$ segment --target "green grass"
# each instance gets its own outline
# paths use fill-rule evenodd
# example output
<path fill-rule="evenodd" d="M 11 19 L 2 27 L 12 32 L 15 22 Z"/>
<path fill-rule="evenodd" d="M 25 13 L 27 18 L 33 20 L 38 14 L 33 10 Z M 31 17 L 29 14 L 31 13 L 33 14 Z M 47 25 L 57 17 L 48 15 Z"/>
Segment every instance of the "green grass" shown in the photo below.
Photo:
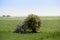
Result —
<path fill-rule="evenodd" d="M 60 40 L 60 18 L 58 17 L 41 17 L 42 24 L 40 29 L 39 32 L 40 33 L 27 33 L 23 34 L 19 33 L 13 33 L 14 29 L 15 31 L 16 25 L 19 23 L 17 22 L 21 22 L 25 19 L 23 18 L 0 18 L 0 40 Z"/>

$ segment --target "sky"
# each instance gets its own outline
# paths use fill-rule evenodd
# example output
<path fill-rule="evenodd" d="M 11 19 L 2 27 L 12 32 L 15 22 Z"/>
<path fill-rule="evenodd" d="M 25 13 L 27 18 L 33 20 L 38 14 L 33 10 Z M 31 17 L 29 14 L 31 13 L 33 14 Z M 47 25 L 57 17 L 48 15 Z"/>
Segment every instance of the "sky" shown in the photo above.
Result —
<path fill-rule="evenodd" d="M 26 16 L 30 14 L 35 14 L 41 16 L 60 16 L 60 0 L 0 0 L 0 16 L 5 15 L 18 16 Z"/>

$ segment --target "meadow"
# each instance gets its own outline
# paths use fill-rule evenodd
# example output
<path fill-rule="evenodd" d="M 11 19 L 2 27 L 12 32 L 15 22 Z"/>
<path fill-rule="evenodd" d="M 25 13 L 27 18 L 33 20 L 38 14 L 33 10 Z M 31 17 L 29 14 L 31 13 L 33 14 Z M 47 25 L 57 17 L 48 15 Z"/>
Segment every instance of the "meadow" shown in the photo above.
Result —
<path fill-rule="evenodd" d="M 14 33 L 12 32 L 16 29 L 16 25 L 20 22 L 22 22 L 25 18 L 22 17 L 20 18 L 15 17 L 17 18 L 4 18 L 0 17 L 0 40 L 60 40 L 60 17 L 43 17 L 39 18 L 41 19 L 41 24 L 42 22 L 40 30 L 39 29 L 38 33 L 27 33 L 23 34 L 19 33 Z"/>

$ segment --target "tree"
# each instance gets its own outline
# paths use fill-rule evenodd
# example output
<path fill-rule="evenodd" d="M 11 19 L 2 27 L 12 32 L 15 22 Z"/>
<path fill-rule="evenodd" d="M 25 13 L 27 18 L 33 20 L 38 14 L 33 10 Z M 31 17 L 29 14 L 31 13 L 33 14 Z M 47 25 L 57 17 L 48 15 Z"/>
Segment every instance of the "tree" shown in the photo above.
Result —
<path fill-rule="evenodd" d="M 31 32 L 38 32 L 36 31 L 40 28 L 41 24 L 41 21 L 39 16 L 31 14 L 31 15 L 28 16 L 25 21 L 27 27 L 33 31 Z"/>
<path fill-rule="evenodd" d="M 10 15 L 7 15 L 7 17 L 10 17 Z"/>
<path fill-rule="evenodd" d="M 41 26 L 41 21 L 39 16 L 31 14 L 32 15 L 30 15 L 25 19 L 23 23 L 19 23 L 15 31 L 17 33 L 21 33 L 19 32 L 23 33 L 28 32 L 25 30 L 29 29 L 32 30 L 33 33 L 36 33 L 37 31 Z"/>
<path fill-rule="evenodd" d="M 2 17 L 6 17 L 4 14 Z"/>

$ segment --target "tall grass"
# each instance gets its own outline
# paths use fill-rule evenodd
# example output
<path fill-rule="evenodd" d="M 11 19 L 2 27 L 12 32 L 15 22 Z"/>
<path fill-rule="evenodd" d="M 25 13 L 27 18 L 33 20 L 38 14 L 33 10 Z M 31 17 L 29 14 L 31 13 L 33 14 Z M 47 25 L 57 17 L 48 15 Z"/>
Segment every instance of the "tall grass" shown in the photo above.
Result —
<path fill-rule="evenodd" d="M 18 22 L 21 22 L 25 19 L 21 18 L 0 18 L 0 40 L 60 40 L 60 19 L 56 17 L 52 17 L 50 18 L 46 17 L 42 17 L 41 19 L 42 23 L 41 27 L 39 31 L 39 33 L 29 33 L 21 34 L 13 33 L 13 32 L 15 29 Z M 47 19 L 46 20 L 46 18 L 47 18 Z M 49 21 L 49 19 L 50 19 L 50 20 Z"/>

